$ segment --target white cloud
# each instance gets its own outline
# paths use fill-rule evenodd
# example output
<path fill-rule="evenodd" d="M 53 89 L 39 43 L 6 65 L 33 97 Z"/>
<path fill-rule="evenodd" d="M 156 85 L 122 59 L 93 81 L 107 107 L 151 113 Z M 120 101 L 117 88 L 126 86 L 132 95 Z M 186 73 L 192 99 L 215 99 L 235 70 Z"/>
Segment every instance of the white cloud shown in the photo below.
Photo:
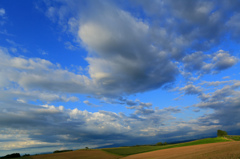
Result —
<path fill-rule="evenodd" d="M 219 72 L 229 68 L 236 64 L 237 63 L 239 59 L 237 57 L 233 56 L 232 57 L 228 51 L 220 50 L 212 54 L 205 54 L 202 52 L 196 52 L 185 56 L 182 60 L 184 66 L 183 70 L 184 70 L 182 74 L 186 76 L 192 76 L 192 74 L 196 72 L 197 76 L 198 75 L 197 79 L 199 79 L 202 75 L 206 74 L 210 74 L 219 73 Z M 193 77 L 190 78 L 194 79 Z"/>
<path fill-rule="evenodd" d="M 51 92 L 53 91 L 63 93 L 90 93 L 88 92 L 94 93 L 90 90 L 95 84 L 87 77 L 83 75 L 78 75 L 63 69 L 59 68 L 59 66 L 54 64 L 49 61 L 43 59 L 35 58 L 30 58 L 30 59 L 19 57 L 13 57 L 8 54 L 6 50 L 1 49 L 0 52 L 1 60 L 0 58 L 1 64 L 1 74 L 4 74 L 4 76 L 1 76 L 1 81 L 0 85 L 7 87 L 16 83 L 19 87 L 29 91 L 34 90 L 35 92 L 40 90 L 46 92 Z M 50 96 L 48 97 L 43 94 L 40 96 L 44 98 L 53 98 Z"/>
<path fill-rule="evenodd" d="M 238 62 L 238 59 L 235 57 L 230 55 L 229 52 L 223 51 L 224 50 L 219 50 L 215 55 L 212 60 L 214 65 L 215 66 L 213 66 L 215 70 L 220 71 L 228 68 L 232 66 Z"/>
<path fill-rule="evenodd" d="M 88 57 L 86 58 L 89 63 L 89 72 L 92 79 L 101 85 L 104 89 L 128 93 L 133 93 L 145 91 L 151 89 L 157 88 L 169 82 L 173 82 L 177 71 L 176 66 L 172 63 L 164 53 L 160 53 L 148 40 L 149 26 L 140 20 L 136 19 L 126 12 L 115 8 L 103 8 L 100 13 L 106 15 L 104 18 L 98 17 L 99 13 L 91 14 L 92 17 L 85 21 L 81 22 L 78 34 L 84 44 L 90 52 Z"/>
<path fill-rule="evenodd" d="M 0 9 L 0 16 L 4 16 L 5 14 L 5 9 L 1 8 Z"/>
<path fill-rule="evenodd" d="M 3 142 L 0 144 L 1 146 L 0 145 L 1 150 L 8 150 L 19 149 L 28 148 L 37 147 L 41 147 L 45 146 L 43 147 L 52 146 L 57 146 L 61 144 L 57 143 L 52 143 L 44 142 L 36 141 L 29 139 L 24 140 L 26 141 L 13 141 Z"/>
<path fill-rule="evenodd" d="M 89 102 L 90 101 L 86 100 L 84 101 L 83 102 L 83 103 L 89 106 L 95 107 L 99 107 L 99 106 Z"/>
<path fill-rule="evenodd" d="M 221 79 L 230 79 L 232 77 L 228 76 L 225 76 Z"/>
<path fill-rule="evenodd" d="M 184 91 L 186 93 L 184 94 L 190 95 L 197 94 L 195 95 L 200 95 L 202 93 L 202 89 L 199 87 L 194 86 L 193 84 L 188 84 L 190 85 L 187 85 L 181 88 L 179 88 L 180 91 Z"/>

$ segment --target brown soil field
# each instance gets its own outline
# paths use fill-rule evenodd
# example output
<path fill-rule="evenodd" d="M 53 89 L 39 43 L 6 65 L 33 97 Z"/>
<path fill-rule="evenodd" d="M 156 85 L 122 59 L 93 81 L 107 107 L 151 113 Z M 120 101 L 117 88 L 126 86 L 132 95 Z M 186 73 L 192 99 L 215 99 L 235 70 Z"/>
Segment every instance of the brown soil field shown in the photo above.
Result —
<path fill-rule="evenodd" d="M 194 159 L 240 159 L 240 141 L 233 141 L 231 142 L 226 142 L 207 144 L 190 146 L 175 148 L 160 150 L 149 152 L 133 155 L 128 156 L 120 159 Z"/>
<path fill-rule="evenodd" d="M 66 152 L 50 154 L 40 155 L 31 156 L 30 158 L 33 159 L 119 159 L 121 156 L 114 155 L 100 150 L 78 150 L 74 151 Z"/>

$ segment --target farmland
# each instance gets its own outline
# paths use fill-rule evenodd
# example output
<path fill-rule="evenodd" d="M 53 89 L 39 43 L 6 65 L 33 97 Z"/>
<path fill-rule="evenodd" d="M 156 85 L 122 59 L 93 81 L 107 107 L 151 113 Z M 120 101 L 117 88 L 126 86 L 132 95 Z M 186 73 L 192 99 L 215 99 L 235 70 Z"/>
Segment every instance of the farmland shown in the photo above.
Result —
<path fill-rule="evenodd" d="M 187 142 L 175 144 L 170 144 L 158 146 L 152 145 L 135 146 L 127 147 L 110 148 L 98 149 L 84 149 L 72 151 L 58 151 L 52 154 L 37 155 L 21 157 L 20 159 L 75 159 L 79 158 L 90 159 L 121 159 L 119 158 L 128 159 L 155 158 L 178 158 L 182 159 L 193 158 L 227 158 L 240 159 L 240 145 L 239 136 L 228 135 L 224 137 L 208 138 Z"/>
<path fill-rule="evenodd" d="M 219 137 L 215 138 L 209 138 L 198 140 L 193 141 L 189 142 L 176 144 L 172 144 L 160 146 L 141 146 L 123 147 L 116 148 L 102 149 L 105 151 L 110 153 L 119 155 L 124 156 L 126 156 L 140 153 L 152 151 L 165 149 L 178 147 L 189 146 L 203 144 L 211 143 L 224 142 L 229 141 L 231 140 L 222 137 Z"/>
<path fill-rule="evenodd" d="M 121 159 L 150 159 L 148 158 L 155 159 L 194 159 L 239 159 L 240 157 L 240 150 L 239 152 L 240 147 L 240 143 L 239 141 L 235 141 L 233 142 L 227 142 L 213 143 L 207 144 L 197 145 L 182 147 L 160 150 L 144 153 L 133 155 L 128 156 Z"/>

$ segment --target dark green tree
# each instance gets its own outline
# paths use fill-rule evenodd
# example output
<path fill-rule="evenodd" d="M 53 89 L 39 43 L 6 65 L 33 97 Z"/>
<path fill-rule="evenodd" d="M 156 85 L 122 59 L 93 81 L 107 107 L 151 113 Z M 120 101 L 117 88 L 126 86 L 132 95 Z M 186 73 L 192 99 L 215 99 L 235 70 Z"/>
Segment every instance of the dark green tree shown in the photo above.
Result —
<path fill-rule="evenodd" d="M 158 146 L 162 146 L 163 145 L 162 142 L 159 142 L 155 145 Z"/>
<path fill-rule="evenodd" d="M 14 154 L 9 154 L 3 157 L 1 157 L 1 159 L 12 158 L 16 158 L 21 157 L 19 153 L 12 153 Z"/>
<path fill-rule="evenodd" d="M 227 136 L 227 132 L 222 130 L 218 130 L 217 132 L 217 136 L 220 137 Z"/>

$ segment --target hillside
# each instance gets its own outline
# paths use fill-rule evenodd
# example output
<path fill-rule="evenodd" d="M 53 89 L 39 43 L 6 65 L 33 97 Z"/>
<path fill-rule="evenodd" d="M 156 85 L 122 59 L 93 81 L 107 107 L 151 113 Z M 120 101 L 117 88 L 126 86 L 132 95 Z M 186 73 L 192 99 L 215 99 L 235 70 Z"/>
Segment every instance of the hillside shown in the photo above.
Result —
<path fill-rule="evenodd" d="M 207 155 L 211 156 L 211 158 L 215 158 L 219 154 L 225 155 L 230 155 L 230 158 L 235 158 L 236 156 L 240 158 L 240 142 L 239 140 L 240 136 L 227 136 L 225 137 L 209 138 L 187 142 L 175 144 L 171 144 L 158 146 L 150 145 L 137 146 L 125 147 L 112 148 L 96 149 L 91 149 L 71 151 L 58 153 L 49 154 L 41 155 L 37 155 L 22 157 L 19 159 L 76 159 L 80 158 L 89 159 L 115 159 L 124 158 L 128 159 L 141 158 L 155 158 L 161 156 L 161 158 L 166 158 L 170 157 L 177 158 L 181 158 L 181 156 L 189 156 L 194 158 L 202 156 Z"/>
<path fill-rule="evenodd" d="M 111 148 L 101 149 L 103 150 L 110 153 L 119 155 L 124 156 L 126 156 L 140 153 L 152 151 L 166 149 L 178 147 L 189 146 L 203 144 L 214 143 L 221 142 L 232 141 L 228 139 L 223 137 L 218 137 L 216 138 L 209 138 L 198 140 L 193 141 L 189 142 L 174 144 L 165 145 L 159 146 L 135 146 L 127 147 Z"/>

